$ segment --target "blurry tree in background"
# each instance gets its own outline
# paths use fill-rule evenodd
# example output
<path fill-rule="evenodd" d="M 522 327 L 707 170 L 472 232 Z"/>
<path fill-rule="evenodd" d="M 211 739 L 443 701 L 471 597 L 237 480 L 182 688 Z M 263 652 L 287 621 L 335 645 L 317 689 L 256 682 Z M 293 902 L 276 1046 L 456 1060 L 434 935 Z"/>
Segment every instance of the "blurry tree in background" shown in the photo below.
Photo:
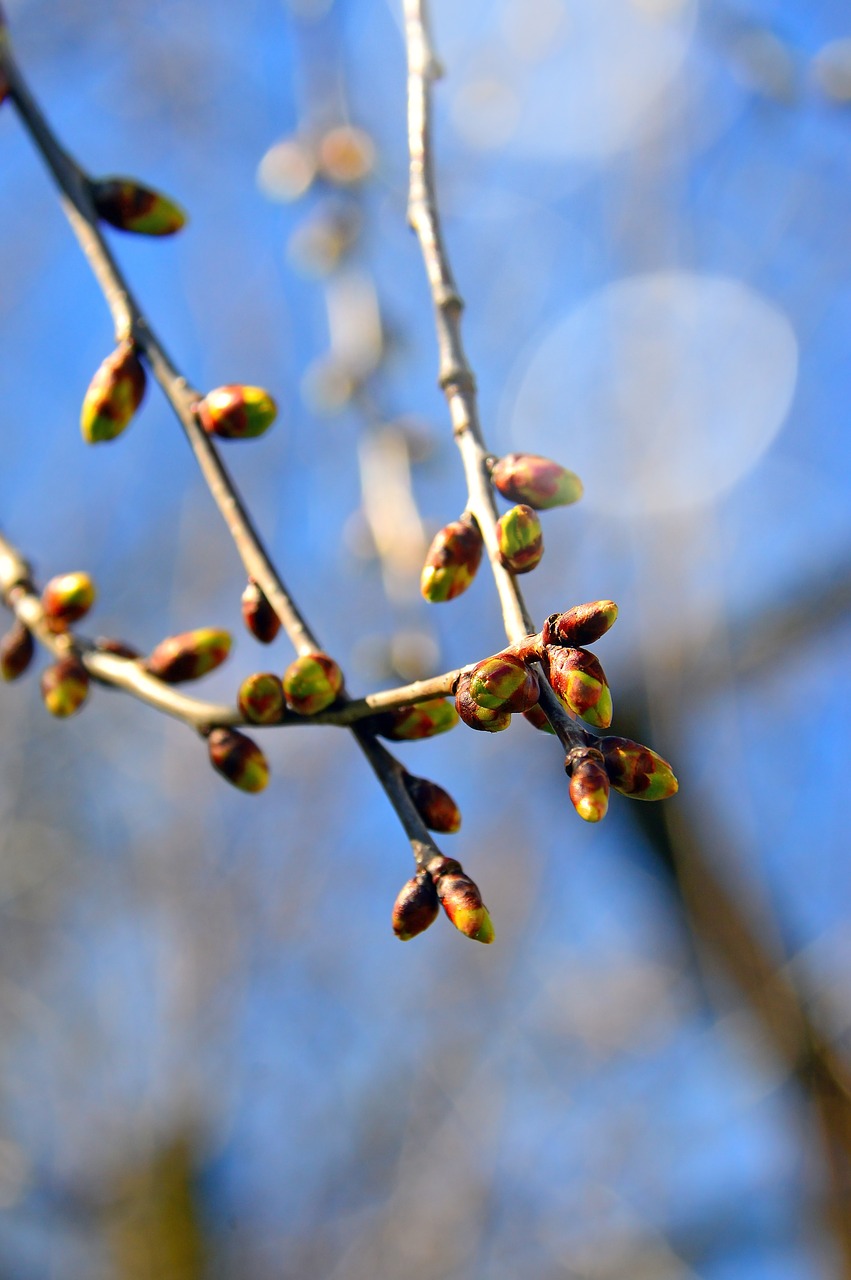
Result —
<path fill-rule="evenodd" d="M 605 648 L 618 732 L 650 743 L 676 764 L 683 792 L 663 807 L 620 803 L 594 828 L 575 821 L 553 742 L 519 721 L 504 735 L 455 733 L 398 748 L 408 768 L 450 787 L 465 821 L 445 846 L 481 884 L 499 934 L 493 948 L 470 948 L 444 928 L 401 948 L 388 929 L 389 905 L 409 871 L 406 841 L 347 733 L 320 727 L 264 736 L 273 780 L 261 801 L 224 788 L 185 728 L 116 693 L 61 726 L 45 715 L 34 680 L 3 688 L 0 720 L 0 1274 L 26 1279 L 405 1276 L 421 1280 L 851 1277 L 850 881 L 844 816 L 851 550 L 848 431 L 851 30 L 843 5 L 792 0 L 513 0 L 461 6 L 435 0 L 433 36 L 447 75 L 435 91 L 438 185 L 489 447 L 553 455 L 584 479 L 583 503 L 546 516 L 547 553 L 526 587 L 535 620 L 578 601 L 612 597 L 622 612 Z M 179 198 L 192 222 L 173 242 L 111 241 L 164 343 L 201 388 L 241 381 L 270 387 L 283 410 L 277 431 L 226 456 L 289 586 L 357 691 L 449 670 L 501 647 L 500 606 L 483 570 L 463 598 L 434 610 L 416 587 L 429 537 L 465 508 L 466 490 L 438 388 L 431 303 L 416 242 L 406 227 L 405 47 L 395 3 L 110 3 L 6 3 L 20 65 L 61 138 L 93 173 L 132 173 Z M 109 317 L 43 169 L 7 104 L 0 113 L 0 403 L 3 407 L 2 528 L 47 577 L 84 566 L 98 582 L 97 628 L 150 649 L 163 636 L 208 623 L 238 633 L 243 571 L 162 398 L 152 394 L 118 446 L 87 451 L 77 429 L 81 399 L 112 338 Z M 259 659 L 244 631 L 228 667 L 208 677 L 202 696 L 225 702 Z M 342 125 L 357 145 L 317 160 L 316 144 Z M 362 181 L 327 181 L 335 163 L 363 168 Z M 282 638 L 265 665 L 281 671 L 291 657 Z"/>

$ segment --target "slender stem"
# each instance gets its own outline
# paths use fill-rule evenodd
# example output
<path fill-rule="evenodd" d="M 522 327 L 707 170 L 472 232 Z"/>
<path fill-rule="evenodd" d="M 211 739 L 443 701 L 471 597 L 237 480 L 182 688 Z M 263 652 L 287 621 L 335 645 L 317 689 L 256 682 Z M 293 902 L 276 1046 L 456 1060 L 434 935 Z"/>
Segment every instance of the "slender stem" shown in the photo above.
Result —
<path fill-rule="evenodd" d="M 461 319 L 464 304 L 454 279 L 442 234 L 436 190 L 431 132 L 431 86 L 442 73 L 430 39 L 426 0 L 403 0 L 408 58 L 408 136 L 410 161 L 408 219 L 418 238 L 433 301 L 439 360 L 438 380 L 446 398 L 456 441 L 460 450 L 468 489 L 467 507 L 479 524 L 501 605 L 506 634 L 514 644 L 536 631 L 515 576 L 505 569 L 499 559 L 497 529 L 498 514 L 490 478 L 489 457 L 479 419 L 475 376 L 462 344 Z M 572 721 L 552 689 L 539 664 L 540 704 L 566 751 L 586 743 L 587 733 Z"/>

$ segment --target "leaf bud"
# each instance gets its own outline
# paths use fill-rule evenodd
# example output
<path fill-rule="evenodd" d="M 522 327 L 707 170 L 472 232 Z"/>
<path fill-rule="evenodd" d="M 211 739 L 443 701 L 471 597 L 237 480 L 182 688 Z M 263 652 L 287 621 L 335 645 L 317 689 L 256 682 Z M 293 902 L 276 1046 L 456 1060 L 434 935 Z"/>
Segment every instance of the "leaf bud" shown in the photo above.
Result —
<path fill-rule="evenodd" d="M 512 573 L 517 575 L 529 572 L 537 566 L 543 556 L 543 543 L 541 526 L 537 515 L 529 505 L 517 505 L 504 514 L 497 522 L 497 535 L 499 559 L 502 565 Z"/>
<path fill-rule="evenodd" d="M 524 712 L 537 703 L 540 691 L 537 677 L 518 656 L 504 652 L 479 661 L 469 674 L 469 692 L 474 701 L 486 709 L 515 713 Z"/>
<path fill-rule="evenodd" d="M 651 801 L 668 798 L 678 792 L 678 782 L 669 763 L 649 748 L 626 738 L 613 736 L 599 739 L 598 743 L 611 784 L 621 793 L 635 799 Z"/>
<path fill-rule="evenodd" d="M 166 196 L 129 178 L 112 177 L 94 181 L 91 185 L 91 195 L 99 217 L 114 227 L 122 231 L 151 236 L 167 236 L 179 231 L 186 224 L 186 214 L 176 203 Z"/>
<path fill-rule="evenodd" d="M 273 724 L 281 721 L 285 708 L 284 690 L 281 679 L 274 673 L 256 673 L 248 676 L 241 684 L 238 693 L 238 707 L 245 719 L 258 724 Z"/>
<path fill-rule="evenodd" d="M 257 793 L 265 789 L 269 780 L 269 770 L 267 761 L 262 751 L 250 738 L 238 731 L 226 728 L 215 728 L 208 736 L 209 757 L 214 768 L 238 789 L 251 793 Z"/>
<path fill-rule="evenodd" d="M 392 926 L 395 934 L 401 941 L 407 941 L 426 930 L 436 919 L 439 908 L 439 904 L 434 882 L 427 871 L 421 871 L 404 885 L 395 901 L 392 914 Z"/>
<path fill-rule="evenodd" d="M 612 698 L 606 677 L 597 658 L 587 650 L 579 648 L 548 648 L 546 652 L 546 667 L 550 682 L 557 695 L 570 712 L 586 722 L 598 728 L 607 728 L 612 722 Z"/>
<path fill-rule="evenodd" d="M 337 663 L 327 653 L 318 652 L 299 656 L 287 667 L 283 677 L 283 689 L 287 706 L 297 714 L 307 716 L 316 714 L 326 709 L 335 701 L 343 686 L 343 674 Z"/>
<path fill-rule="evenodd" d="M 194 407 L 200 423 L 206 433 L 225 439 L 240 439 L 260 436 L 271 426 L 277 415 L 277 404 L 264 388 L 238 384 L 233 384 L 220 387 L 210 392 Z"/>
<path fill-rule="evenodd" d="M 387 739 L 397 741 L 418 740 L 430 738 L 453 729 L 459 720 L 456 711 L 451 702 L 444 698 L 436 698 L 396 709 L 381 717 L 378 721 L 377 731 Z"/>
<path fill-rule="evenodd" d="M 281 623 L 260 585 L 250 578 L 241 598 L 242 617 L 248 631 L 263 644 L 270 644 L 276 637 L 281 627 Z"/>
<path fill-rule="evenodd" d="M 579 816 L 585 821 L 595 823 L 605 817 L 608 807 L 610 784 L 601 753 L 594 748 L 580 748 L 569 753 L 565 763 L 565 767 L 570 776 L 569 792 L 571 801 Z"/>
<path fill-rule="evenodd" d="M 0 676 L 5 681 L 10 682 L 21 676 L 29 666 L 34 655 L 35 647 L 31 632 L 17 619 L 0 642 Z"/>
<path fill-rule="evenodd" d="M 477 571 L 482 558 L 483 540 L 477 521 L 468 513 L 464 513 L 458 520 L 451 522 L 438 532 L 429 548 L 421 576 L 421 592 L 425 599 L 433 603 L 452 600 L 467 590 Z"/>
<path fill-rule="evenodd" d="M 96 589 L 90 576 L 84 572 L 71 572 L 51 578 L 42 591 L 41 600 L 46 622 L 50 630 L 55 633 L 63 632 L 72 624 L 82 618 L 89 611 L 96 597 Z"/>
<path fill-rule="evenodd" d="M 114 439 L 124 431 L 141 403 L 145 392 L 146 375 L 131 340 L 125 340 L 101 364 L 90 384 L 83 401 L 80 423 L 83 437 L 87 443 L 96 443 Z"/>
<path fill-rule="evenodd" d="M 88 673 L 79 658 L 73 654 L 61 659 L 44 670 L 41 677 L 41 691 L 43 700 L 48 711 L 56 717 L 65 718 L 74 714 L 82 705 L 87 697 L 90 683 Z"/>
<path fill-rule="evenodd" d="M 523 717 L 538 730 L 554 735 L 555 731 L 549 721 L 541 706 L 538 704 L 523 712 Z"/>
<path fill-rule="evenodd" d="M 144 662 L 145 669 L 152 675 L 169 684 L 175 684 L 200 678 L 220 665 L 228 657 L 232 642 L 230 634 L 226 631 L 214 628 L 201 628 L 166 638 L 159 643 Z"/>
<path fill-rule="evenodd" d="M 545 622 L 542 631 L 542 644 L 570 647 L 585 647 L 595 642 L 611 628 L 618 616 L 618 607 L 612 600 L 603 600 L 576 606 L 563 613 L 550 615 Z"/>
<path fill-rule="evenodd" d="M 435 882 L 438 899 L 450 921 L 459 931 L 474 940 L 487 944 L 493 942 L 495 936 L 492 921 L 475 882 L 458 868 L 457 872 L 447 871 L 437 876 Z"/>
<path fill-rule="evenodd" d="M 491 469 L 492 482 L 502 496 L 513 502 L 525 504 L 537 510 L 572 504 L 582 497 L 583 489 L 582 483 L 577 475 L 551 460 L 533 454 L 511 453 L 498 460 Z"/>
<path fill-rule="evenodd" d="M 462 721 L 474 730 L 494 733 L 507 729 L 511 721 L 511 712 L 501 709 L 489 709 L 482 706 L 473 698 L 470 689 L 470 674 L 463 674 L 459 680 L 455 696 L 455 710 Z"/>
<path fill-rule="evenodd" d="M 407 791 L 425 825 L 431 830 L 440 833 L 449 834 L 457 832 L 461 825 L 461 812 L 451 795 L 437 784 L 427 779 L 406 775 L 404 779 Z"/>

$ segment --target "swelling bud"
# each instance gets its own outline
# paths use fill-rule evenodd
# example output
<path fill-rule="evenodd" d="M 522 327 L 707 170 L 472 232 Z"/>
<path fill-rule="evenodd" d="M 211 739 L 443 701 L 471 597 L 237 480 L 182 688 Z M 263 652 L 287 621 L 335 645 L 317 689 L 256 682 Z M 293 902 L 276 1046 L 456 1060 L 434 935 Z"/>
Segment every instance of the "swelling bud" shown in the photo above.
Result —
<path fill-rule="evenodd" d="M 478 525 L 472 516 L 465 512 L 457 521 L 452 522 L 439 531 L 431 543 L 421 575 L 421 592 L 425 599 L 433 603 L 452 600 L 467 590 L 477 571 L 482 558 L 483 540 Z"/>
<path fill-rule="evenodd" d="M 289 665 L 284 674 L 283 687 L 286 704 L 292 711 L 303 716 L 314 715 L 326 709 L 335 701 L 343 686 L 343 674 L 337 663 L 326 653 L 318 652 L 300 656 Z"/>
<path fill-rule="evenodd" d="M 542 641 L 545 646 L 550 645 L 569 647 L 584 647 L 595 642 L 611 628 L 618 616 L 618 607 L 613 601 L 604 600 L 576 606 L 563 613 L 550 615 L 545 622 L 542 631 Z"/>
<path fill-rule="evenodd" d="M 608 807 L 610 784 L 601 753 L 593 748 L 580 748 L 569 754 L 565 762 L 566 769 L 570 776 L 569 792 L 571 801 L 578 815 L 585 821 L 595 823 L 605 817 Z"/>
<path fill-rule="evenodd" d="M 258 437 L 271 426 L 277 415 L 277 405 L 269 393 L 261 387 L 234 384 L 221 387 L 209 392 L 194 408 L 202 428 L 209 434 L 225 439 L 241 439 Z"/>
<path fill-rule="evenodd" d="M 10 682 L 20 677 L 28 668 L 34 655 L 35 647 L 31 633 L 20 621 L 16 621 L 0 642 L 0 676 L 5 682 Z"/>
<path fill-rule="evenodd" d="M 159 643 L 144 662 L 144 669 L 166 683 L 175 684 L 200 678 L 223 663 L 229 654 L 232 642 L 230 634 L 226 631 L 212 628 L 202 628 L 169 637 Z"/>
<path fill-rule="evenodd" d="M 450 921 L 459 931 L 474 940 L 487 944 L 492 943 L 495 935 L 492 921 L 475 882 L 465 874 L 457 862 L 439 857 L 429 863 L 429 870 L 434 880 L 439 901 Z"/>
<path fill-rule="evenodd" d="M 512 713 L 503 709 L 491 709 L 483 707 L 473 698 L 470 687 L 470 676 L 468 672 L 460 677 L 455 693 L 455 707 L 458 717 L 469 727 L 475 730 L 493 733 L 503 731 L 509 727 Z"/>
<path fill-rule="evenodd" d="M 87 614 L 96 599 L 96 589 L 90 576 L 84 572 L 73 572 L 51 578 L 42 591 L 41 602 L 47 624 L 54 633 L 65 631 L 69 626 Z"/>
<path fill-rule="evenodd" d="M 537 703 L 540 691 L 538 679 L 520 658 L 510 653 L 505 652 L 479 661 L 469 674 L 469 692 L 474 701 L 481 707 L 491 710 L 513 713 L 525 712 Z"/>
<path fill-rule="evenodd" d="M 452 704 L 444 698 L 437 698 L 394 710 L 381 717 L 378 723 L 378 732 L 387 739 L 395 741 L 421 740 L 436 736 L 454 728 L 458 721 L 458 716 Z"/>
<path fill-rule="evenodd" d="M 451 795 L 437 784 L 427 779 L 406 775 L 405 783 L 408 793 L 425 825 L 431 830 L 438 833 L 451 834 L 459 831 L 461 824 L 461 812 Z"/>
<path fill-rule="evenodd" d="M 502 565 L 513 574 L 518 575 L 531 571 L 537 566 L 543 556 L 543 542 L 540 521 L 529 505 L 519 505 L 514 507 L 499 519 L 496 526 L 499 558 Z"/>
<path fill-rule="evenodd" d="M 394 904 L 392 915 L 392 926 L 395 934 L 401 941 L 407 941 L 426 930 L 436 919 L 439 908 L 439 901 L 433 880 L 427 871 L 421 871 L 404 885 Z"/>
<path fill-rule="evenodd" d="M 537 510 L 572 504 L 582 497 L 583 489 L 582 483 L 577 475 L 549 459 L 532 454 L 510 453 L 496 462 L 491 471 L 491 480 L 502 496 L 515 503 L 521 503 Z"/>
<path fill-rule="evenodd" d="M 67 718 L 80 709 L 88 695 L 90 683 L 88 674 L 80 659 L 71 654 L 45 669 L 41 678 L 41 691 L 43 700 L 48 711 L 57 718 Z"/>
<path fill-rule="evenodd" d="M 263 644 L 271 643 L 276 637 L 281 627 L 281 622 L 258 583 L 251 578 L 242 594 L 241 601 L 242 617 L 248 631 Z"/>
<path fill-rule="evenodd" d="M 626 738 L 612 736 L 600 739 L 598 744 L 603 756 L 608 777 L 615 789 L 631 798 L 650 801 L 664 799 L 676 794 L 678 790 L 678 782 L 669 763 L 652 750 Z"/>
<path fill-rule="evenodd" d="M 282 682 L 275 673 L 255 673 L 247 677 L 240 686 L 237 699 L 239 710 L 246 720 L 259 724 L 275 724 L 281 721 L 285 708 L 285 700 Z"/>
<path fill-rule="evenodd" d="M 91 183 L 91 194 L 98 216 L 104 221 L 122 231 L 151 236 L 167 236 L 179 231 L 186 223 L 186 213 L 172 200 L 159 192 L 129 178 L 110 177 Z"/>
<path fill-rule="evenodd" d="M 576 648 L 550 648 L 545 651 L 547 672 L 553 689 L 569 711 L 587 723 L 599 728 L 608 728 L 612 720 L 612 698 L 606 677 L 597 658 L 587 650 Z"/>
<path fill-rule="evenodd" d="M 88 444 L 112 440 L 124 431 L 143 399 L 146 383 L 145 371 L 136 354 L 134 344 L 127 339 L 102 362 L 87 391 L 82 406 L 80 424 L 83 437 Z"/>
<path fill-rule="evenodd" d="M 214 768 L 237 788 L 249 793 L 258 793 L 266 788 L 269 778 L 268 763 L 262 751 L 250 738 L 236 730 L 218 728 L 211 731 L 208 738 L 209 757 Z"/>

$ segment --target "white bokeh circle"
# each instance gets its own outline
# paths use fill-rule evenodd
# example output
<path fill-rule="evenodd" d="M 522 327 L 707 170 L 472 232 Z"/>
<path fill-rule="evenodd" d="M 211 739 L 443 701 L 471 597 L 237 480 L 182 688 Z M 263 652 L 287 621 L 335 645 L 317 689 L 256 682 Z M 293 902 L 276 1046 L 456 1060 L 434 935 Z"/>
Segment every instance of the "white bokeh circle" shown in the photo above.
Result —
<path fill-rule="evenodd" d="M 550 455 L 579 473 L 585 484 L 586 502 L 607 514 L 631 516 L 681 511 L 714 501 L 747 474 L 768 448 L 787 417 L 797 381 L 798 345 L 792 326 L 781 309 L 740 280 L 686 271 L 666 271 L 619 279 L 598 292 L 556 324 L 537 336 L 521 355 L 511 375 L 501 414 L 512 447 Z"/>

